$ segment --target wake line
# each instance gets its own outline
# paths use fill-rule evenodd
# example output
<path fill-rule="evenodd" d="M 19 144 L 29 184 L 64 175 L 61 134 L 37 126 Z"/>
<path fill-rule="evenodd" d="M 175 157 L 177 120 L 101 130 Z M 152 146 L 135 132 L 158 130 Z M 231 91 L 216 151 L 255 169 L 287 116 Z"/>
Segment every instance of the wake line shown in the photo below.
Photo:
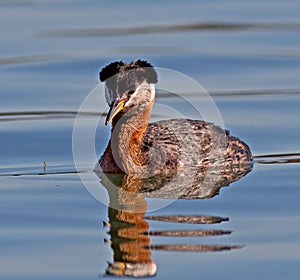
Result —
<path fill-rule="evenodd" d="M 259 164 L 277 164 L 296 163 L 300 163 L 300 153 L 296 152 L 294 153 L 288 153 L 270 154 L 260 155 L 254 156 L 254 161 Z"/>

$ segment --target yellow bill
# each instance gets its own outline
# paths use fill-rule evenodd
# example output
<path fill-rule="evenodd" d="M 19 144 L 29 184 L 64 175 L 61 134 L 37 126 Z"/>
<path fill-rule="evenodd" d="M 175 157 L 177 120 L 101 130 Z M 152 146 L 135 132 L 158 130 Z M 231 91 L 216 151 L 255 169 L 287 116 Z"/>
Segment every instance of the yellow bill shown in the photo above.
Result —
<path fill-rule="evenodd" d="M 111 106 L 106 118 L 105 125 L 112 121 L 112 120 L 118 113 L 124 109 L 124 106 L 127 100 L 125 99 L 120 100 L 118 97 Z"/>

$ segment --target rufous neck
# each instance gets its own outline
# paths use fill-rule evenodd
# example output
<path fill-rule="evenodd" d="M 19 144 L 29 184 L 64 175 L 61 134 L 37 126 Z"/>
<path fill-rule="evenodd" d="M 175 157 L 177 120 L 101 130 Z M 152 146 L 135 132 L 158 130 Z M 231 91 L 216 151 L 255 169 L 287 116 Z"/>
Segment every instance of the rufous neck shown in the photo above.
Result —
<path fill-rule="evenodd" d="M 112 132 L 111 139 L 112 150 L 114 159 L 118 166 L 127 174 L 142 173 L 146 173 L 147 156 L 143 150 L 143 141 L 148 125 L 150 119 L 152 103 L 149 107 L 139 108 L 136 112 L 127 114 L 121 116 L 113 122 Z"/>

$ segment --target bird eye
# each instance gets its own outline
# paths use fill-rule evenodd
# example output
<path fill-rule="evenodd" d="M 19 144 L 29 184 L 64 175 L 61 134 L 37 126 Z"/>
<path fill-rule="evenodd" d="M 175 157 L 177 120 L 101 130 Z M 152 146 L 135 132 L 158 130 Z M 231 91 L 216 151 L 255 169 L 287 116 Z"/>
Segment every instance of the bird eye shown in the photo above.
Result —
<path fill-rule="evenodd" d="M 129 90 L 128 93 L 128 95 L 132 95 L 134 92 L 134 90 Z"/>

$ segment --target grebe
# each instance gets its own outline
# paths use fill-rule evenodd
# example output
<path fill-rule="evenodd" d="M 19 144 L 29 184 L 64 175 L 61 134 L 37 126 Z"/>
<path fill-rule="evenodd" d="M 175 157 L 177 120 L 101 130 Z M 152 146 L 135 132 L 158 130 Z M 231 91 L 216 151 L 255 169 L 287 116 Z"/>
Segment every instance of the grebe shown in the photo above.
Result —
<path fill-rule="evenodd" d="M 151 110 L 155 97 L 155 90 L 154 85 L 158 80 L 157 74 L 153 66 L 148 61 L 138 60 L 127 64 L 121 61 L 113 62 L 102 69 L 99 74 L 100 81 L 105 83 L 105 91 L 106 99 L 110 107 L 105 124 L 112 122 L 112 133 L 107 148 L 98 163 L 103 173 L 114 173 L 137 174 L 150 176 L 161 174 L 188 174 L 193 170 L 210 167 L 223 169 L 226 164 L 227 169 L 235 166 L 252 164 L 252 157 L 250 149 L 245 143 L 214 124 L 200 120 L 180 119 L 172 119 L 149 123 Z"/>

